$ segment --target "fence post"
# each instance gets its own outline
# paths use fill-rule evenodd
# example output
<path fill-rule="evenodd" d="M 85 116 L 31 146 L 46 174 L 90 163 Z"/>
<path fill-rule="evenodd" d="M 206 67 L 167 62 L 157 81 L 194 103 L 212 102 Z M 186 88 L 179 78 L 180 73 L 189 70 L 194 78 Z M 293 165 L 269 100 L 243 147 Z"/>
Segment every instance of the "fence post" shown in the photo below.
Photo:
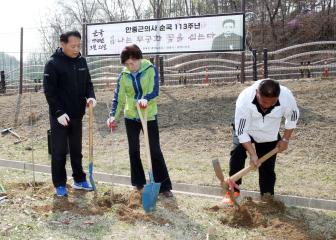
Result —
<path fill-rule="evenodd" d="M 4 71 L 1 71 L 0 73 L 1 77 L 0 88 L 0 93 L 6 93 L 6 87 L 5 76 Z"/>
<path fill-rule="evenodd" d="M 23 27 L 21 27 L 20 36 L 20 69 L 19 67 L 20 71 L 19 80 L 20 80 L 19 87 L 19 94 L 22 94 L 23 80 Z"/>
<path fill-rule="evenodd" d="M 178 70 L 179 76 L 179 84 L 181 85 L 183 80 L 182 73 L 182 71 L 180 70 Z"/>
<path fill-rule="evenodd" d="M 240 76 L 241 80 L 241 83 L 244 83 L 245 81 L 245 52 L 242 52 L 241 55 L 241 72 Z"/>
<path fill-rule="evenodd" d="M 86 29 L 86 18 L 83 18 L 82 21 L 82 54 L 85 58 L 87 55 L 87 50 L 86 46 L 87 42 Z"/>
<path fill-rule="evenodd" d="M 307 78 L 311 78 L 311 73 L 310 68 L 311 70 L 310 61 L 308 61 L 307 64 Z"/>
<path fill-rule="evenodd" d="M 241 83 L 244 83 L 245 81 L 245 59 L 246 61 L 245 56 L 245 51 L 242 51 L 241 54 L 241 73 L 240 75 L 241 79 Z M 243 12 L 245 16 L 245 0 L 242 0 L 241 3 L 241 12 Z"/>
<path fill-rule="evenodd" d="M 164 60 L 162 56 L 160 56 L 159 59 L 160 67 L 159 65 L 160 77 L 160 84 L 163 85 L 164 83 Z"/>
<path fill-rule="evenodd" d="M 301 78 L 304 78 L 304 63 L 302 60 L 300 63 L 300 74 Z"/>
<path fill-rule="evenodd" d="M 269 49 L 265 48 L 263 50 L 263 54 L 264 60 L 263 58 L 264 62 L 264 67 L 263 65 L 264 69 L 264 78 L 268 78 L 268 50 Z"/>
<path fill-rule="evenodd" d="M 240 66 L 236 65 L 236 72 L 237 82 L 239 82 L 240 78 L 240 74 L 239 67 Z"/>
<path fill-rule="evenodd" d="M 203 82 L 203 84 L 208 84 L 209 82 L 208 71 L 208 67 L 206 64 L 205 70 L 205 74 Z"/>
<path fill-rule="evenodd" d="M 257 71 L 257 50 L 255 49 L 252 50 L 253 58 L 253 81 L 257 81 L 258 80 Z"/>

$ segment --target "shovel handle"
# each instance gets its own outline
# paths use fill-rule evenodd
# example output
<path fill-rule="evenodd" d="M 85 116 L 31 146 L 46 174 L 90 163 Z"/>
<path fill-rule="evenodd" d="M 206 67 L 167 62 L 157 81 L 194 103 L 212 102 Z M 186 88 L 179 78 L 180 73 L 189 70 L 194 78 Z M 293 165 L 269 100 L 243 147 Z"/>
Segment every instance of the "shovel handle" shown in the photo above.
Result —
<path fill-rule="evenodd" d="M 252 170 L 256 169 L 256 167 L 252 165 L 250 165 L 246 167 L 230 177 L 230 181 L 231 180 L 235 182 L 240 179 L 247 174 Z M 267 160 L 278 152 L 278 148 L 277 147 L 275 148 L 260 158 L 258 159 L 257 163 L 258 165 L 261 164 Z"/>
<path fill-rule="evenodd" d="M 88 106 L 89 114 L 89 160 L 91 164 L 93 161 L 93 108 L 92 103 L 89 103 L 89 108 Z"/>
<path fill-rule="evenodd" d="M 150 148 L 148 135 L 147 122 L 148 108 L 147 106 L 144 110 L 144 117 L 142 114 L 139 104 L 137 103 L 136 105 L 139 117 L 140 118 L 143 129 L 144 136 L 145 142 L 146 153 L 148 162 L 149 172 L 150 174 L 152 171 L 152 163 L 151 159 Z"/>

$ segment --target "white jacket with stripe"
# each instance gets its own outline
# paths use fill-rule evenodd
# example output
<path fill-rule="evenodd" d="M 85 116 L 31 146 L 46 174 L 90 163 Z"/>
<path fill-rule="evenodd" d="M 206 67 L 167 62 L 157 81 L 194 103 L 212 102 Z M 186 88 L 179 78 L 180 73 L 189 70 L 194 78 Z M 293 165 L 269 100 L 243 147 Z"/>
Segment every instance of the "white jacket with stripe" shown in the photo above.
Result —
<path fill-rule="evenodd" d="M 259 112 L 255 103 L 256 91 L 261 81 L 257 81 L 251 86 L 243 90 L 240 94 L 236 102 L 235 119 L 235 130 L 241 144 L 252 140 L 250 136 L 258 143 L 277 141 L 281 122 L 283 117 L 285 118 L 285 129 L 295 129 L 299 116 L 299 110 L 295 99 L 291 91 L 287 88 L 280 85 L 280 95 L 277 103 L 270 112 L 263 116 L 261 112 Z"/>

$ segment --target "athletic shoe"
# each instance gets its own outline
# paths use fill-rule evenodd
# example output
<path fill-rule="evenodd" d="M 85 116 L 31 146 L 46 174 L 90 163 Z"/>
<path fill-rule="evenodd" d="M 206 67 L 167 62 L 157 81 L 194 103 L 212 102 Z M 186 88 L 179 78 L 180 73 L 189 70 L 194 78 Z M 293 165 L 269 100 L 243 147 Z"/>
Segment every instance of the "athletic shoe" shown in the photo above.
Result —
<path fill-rule="evenodd" d="M 93 190 L 92 186 L 89 185 L 87 181 L 82 181 L 84 182 L 73 182 L 75 183 L 71 186 L 75 189 L 77 190 L 81 190 L 92 191 Z"/>
<path fill-rule="evenodd" d="M 64 186 L 58 186 L 60 187 L 56 187 L 56 195 L 59 197 L 64 197 L 68 196 L 67 188 Z"/>
<path fill-rule="evenodd" d="M 233 205 L 234 203 L 230 197 L 230 192 L 228 192 L 230 191 L 226 192 L 222 201 L 223 204 L 226 205 Z M 236 192 L 236 190 L 233 194 L 233 198 L 237 201 L 240 196 L 240 192 Z"/>

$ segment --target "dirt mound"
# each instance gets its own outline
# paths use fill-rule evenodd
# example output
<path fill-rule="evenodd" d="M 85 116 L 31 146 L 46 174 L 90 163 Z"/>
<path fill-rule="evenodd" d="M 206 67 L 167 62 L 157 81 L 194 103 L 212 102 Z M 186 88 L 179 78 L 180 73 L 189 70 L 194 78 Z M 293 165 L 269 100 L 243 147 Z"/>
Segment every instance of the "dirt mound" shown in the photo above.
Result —
<path fill-rule="evenodd" d="M 51 203 L 42 205 L 37 205 L 33 199 L 47 200 L 54 193 L 54 187 L 50 184 L 42 182 L 36 182 L 35 185 L 31 183 L 16 183 L 6 186 L 8 198 L 13 200 L 18 198 L 25 199 L 21 197 L 28 197 L 29 200 L 32 201 L 30 205 L 32 210 L 36 212 L 45 214 L 57 212 L 68 212 L 85 216 L 94 215 L 102 215 L 106 212 L 111 210 L 113 206 L 118 206 L 116 212 L 119 220 L 129 223 L 134 223 L 137 221 L 142 221 L 149 222 L 160 225 L 171 224 L 171 222 L 161 217 L 150 214 L 144 214 L 142 209 L 141 198 L 141 191 L 133 191 L 128 194 L 115 193 L 110 190 L 100 194 L 96 192 L 93 196 L 84 191 L 73 190 L 71 186 L 67 185 L 69 196 L 65 198 L 60 198 L 54 195 Z"/>
<path fill-rule="evenodd" d="M 151 222 L 152 223 L 160 225 L 170 224 L 171 225 L 172 223 L 170 221 L 159 216 L 156 216 L 152 214 L 145 214 L 134 210 L 124 205 L 121 205 L 117 212 L 119 220 L 129 223 L 133 224 L 137 221 Z"/>
<path fill-rule="evenodd" d="M 151 214 L 145 214 L 142 212 L 141 191 L 135 190 L 130 193 L 130 194 L 126 196 L 121 194 L 115 194 L 110 191 L 106 192 L 103 197 L 96 200 L 99 207 L 111 208 L 113 204 L 120 204 L 116 212 L 119 220 L 128 223 L 133 224 L 137 221 L 142 221 L 149 222 L 160 225 L 171 224 L 171 222 L 161 217 L 156 216 Z"/>
<path fill-rule="evenodd" d="M 26 183 L 14 183 L 9 186 L 9 189 L 18 190 L 22 190 L 35 189 L 33 188 L 37 189 L 40 189 L 47 184 L 44 182 L 39 182 L 31 183 L 33 182 L 28 182 Z"/>
<path fill-rule="evenodd" d="M 279 236 L 280 233 L 283 239 L 319 239 L 318 236 L 311 237 L 306 233 L 306 229 L 303 222 L 291 216 L 286 213 L 286 207 L 282 202 L 275 200 L 270 196 L 264 196 L 259 203 L 254 201 L 250 198 L 244 198 L 241 202 L 239 207 L 231 206 L 226 207 L 214 206 L 207 209 L 208 211 L 217 212 L 219 220 L 222 224 L 232 227 L 253 228 L 258 228 L 264 232 L 268 236 Z"/>
<path fill-rule="evenodd" d="M 260 227 L 260 226 L 264 227 L 268 227 L 268 221 L 267 217 L 274 215 L 283 215 L 286 209 L 285 205 L 281 202 L 273 199 L 273 197 L 267 195 L 262 198 L 260 202 L 255 202 L 249 197 L 244 198 L 241 203 L 239 207 L 235 207 L 225 208 L 226 215 L 220 217 L 220 221 L 225 224 L 235 227 Z M 217 205 L 211 208 L 212 211 L 219 211 L 221 210 Z"/>
<path fill-rule="evenodd" d="M 130 195 L 127 207 L 134 209 L 140 208 L 142 205 L 142 199 L 141 192 L 136 190 L 134 191 L 132 191 Z"/>
<path fill-rule="evenodd" d="M 96 203 L 101 207 L 111 208 L 114 204 L 127 204 L 129 196 L 118 193 L 115 193 L 111 191 L 106 191 L 108 192 L 103 193 L 103 196 L 95 199 Z"/>
<path fill-rule="evenodd" d="M 50 195 L 50 191 L 54 191 L 52 186 L 49 185 L 44 182 L 39 182 L 31 183 L 33 182 L 29 182 L 25 183 L 13 183 L 7 186 L 6 187 L 6 193 L 8 198 L 13 200 L 16 196 L 21 195 L 31 195 L 35 198 L 40 199 L 45 199 L 46 195 L 46 191 Z"/>
<path fill-rule="evenodd" d="M 254 224 L 254 220 L 249 210 L 243 206 L 242 206 L 238 208 L 236 207 L 232 208 L 230 212 L 226 215 L 221 217 L 220 218 L 221 223 L 224 224 L 235 227 L 252 227 Z"/>
<path fill-rule="evenodd" d="M 77 203 L 69 201 L 69 199 L 65 198 L 55 198 L 55 200 L 51 206 L 50 204 L 39 206 L 32 206 L 32 209 L 37 212 L 43 213 L 54 212 L 69 212 L 85 216 L 94 215 L 103 215 L 107 208 L 103 207 L 91 205 L 82 207 L 80 207 Z"/>
<path fill-rule="evenodd" d="M 137 191 L 132 191 L 129 195 L 125 195 L 118 193 L 114 193 L 110 191 L 108 191 L 104 193 L 102 197 L 96 199 L 98 206 L 103 207 L 111 208 L 113 204 L 121 204 L 127 206 L 128 208 L 135 209 L 141 208 L 141 192 Z"/>

